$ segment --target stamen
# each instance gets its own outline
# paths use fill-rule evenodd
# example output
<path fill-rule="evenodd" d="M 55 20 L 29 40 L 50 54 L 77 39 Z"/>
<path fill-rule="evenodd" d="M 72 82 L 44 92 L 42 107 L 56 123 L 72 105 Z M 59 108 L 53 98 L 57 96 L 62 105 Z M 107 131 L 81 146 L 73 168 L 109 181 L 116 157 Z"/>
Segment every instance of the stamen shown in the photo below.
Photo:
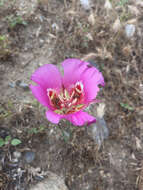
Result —
<path fill-rule="evenodd" d="M 72 105 L 76 103 L 77 102 L 77 98 L 75 98 L 74 100 L 73 98 Z"/>
<path fill-rule="evenodd" d="M 76 112 L 80 110 L 85 106 L 82 104 L 83 100 L 84 93 L 83 92 L 83 86 L 82 82 L 77 82 L 69 91 L 63 87 L 60 91 L 61 92 L 56 91 L 56 90 L 51 88 L 47 89 L 47 94 L 49 98 L 51 106 L 53 107 L 55 113 L 62 114 L 70 114 Z"/>
<path fill-rule="evenodd" d="M 63 104 L 61 104 L 62 109 L 64 107 L 66 106 Z"/>
<path fill-rule="evenodd" d="M 64 96 L 66 100 L 69 100 L 70 99 L 68 91 L 65 89 L 64 90 Z"/>
<path fill-rule="evenodd" d="M 77 82 L 75 85 L 75 89 L 78 93 L 82 93 L 83 91 L 83 86 L 82 82 Z"/>
<path fill-rule="evenodd" d="M 71 107 L 72 103 L 70 103 L 69 102 L 68 107 Z"/>
<path fill-rule="evenodd" d="M 58 98 L 59 98 L 61 102 L 64 102 L 63 96 L 62 92 L 61 94 L 58 94 Z"/>
<path fill-rule="evenodd" d="M 54 97 L 54 96 L 56 93 L 53 89 L 49 88 L 48 90 L 47 88 L 47 93 L 48 97 L 52 100 Z"/>
<path fill-rule="evenodd" d="M 73 91 L 70 97 L 70 99 L 72 99 L 75 93 L 75 91 Z"/>

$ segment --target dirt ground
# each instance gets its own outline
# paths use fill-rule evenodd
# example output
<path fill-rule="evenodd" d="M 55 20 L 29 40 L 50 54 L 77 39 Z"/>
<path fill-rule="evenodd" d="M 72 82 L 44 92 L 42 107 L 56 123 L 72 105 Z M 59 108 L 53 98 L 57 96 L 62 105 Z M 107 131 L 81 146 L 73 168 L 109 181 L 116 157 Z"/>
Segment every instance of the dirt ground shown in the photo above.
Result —
<path fill-rule="evenodd" d="M 86 10 L 80 5 L 80 1 L 64 0 L 0 0 L 0 139 L 9 136 L 20 139 L 21 144 L 14 146 L 8 143 L 0 147 L 0 190 L 27 190 L 31 184 L 35 184 L 46 177 L 46 171 L 50 171 L 64 178 L 66 186 L 71 190 L 143 190 L 143 65 L 142 61 L 143 57 L 143 2 L 139 0 L 130 1 L 126 0 L 112 0 L 112 10 L 104 6 L 105 2 L 96 0 L 91 1 L 92 7 L 90 10 Z M 103 74 L 106 84 L 98 96 L 106 105 L 105 120 L 109 130 L 109 136 L 98 150 L 98 146 L 87 132 L 87 126 L 79 127 L 73 126 L 67 121 L 62 120 L 58 126 L 48 122 L 45 117 L 44 109 L 33 97 L 27 86 L 31 83 L 30 77 L 36 68 L 46 63 L 51 63 L 59 66 L 64 59 L 72 57 L 81 58 L 87 56 L 94 60 Z M 35 155 L 34 160 L 28 164 L 23 157 L 27 151 L 32 151 Z M 131 25 L 135 26 L 135 31 L 133 35 L 129 37 L 125 31 L 126 25 Z M 14 152 L 21 153 L 20 157 L 15 162 Z M 68 140 L 63 137 L 61 131 L 67 135 Z M 116 24 L 118 19 L 120 19 L 120 23 Z"/>

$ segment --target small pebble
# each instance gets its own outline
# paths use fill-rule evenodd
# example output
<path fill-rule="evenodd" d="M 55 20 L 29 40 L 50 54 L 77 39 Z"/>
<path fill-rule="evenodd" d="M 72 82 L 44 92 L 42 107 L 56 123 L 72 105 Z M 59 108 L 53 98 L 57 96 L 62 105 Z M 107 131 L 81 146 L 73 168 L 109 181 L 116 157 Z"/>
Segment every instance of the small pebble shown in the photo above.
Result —
<path fill-rule="evenodd" d="M 135 31 L 135 25 L 131 24 L 127 24 L 125 27 L 125 32 L 128 38 L 132 37 L 134 35 Z"/>
<path fill-rule="evenodd" d="M 30 152 L 26 152 L 24 156 L 24 158 L 27 163 L 31 163 L 35 158 L 35 154 L 36 153 L 32 152 L 28 151 Z"/>
<path fill-rule="evenodd" d="M 41 181 L 45 178 L 42 176 L 34 176 L 34 179 L 38 181 Z"/>
<path fill-rule="evenodd" d="M 21 152 L 15 151 L 14 153 L 13 151 L 13 156 L 18 159 L 21 157 Z"/>
<path fill-rule="evenodd" d="M 99 147 L 97 148 L 100 148 L 105 138 L 106 139 L 107 139 L 109 135 L 109 131 L 108 129 L 105 121 L 104 118 L 102 118 L 96 117 L 96 122 L 92 124 L 88 127 L 88 133 L 93 139 Z"/>
<path fill-rule="evenodd" d="M 17 163 L 18 161 L 18 159 L 16 158 L 14 158 L 12 159 L 11 160 L 12 163 Z"/>
<path fill-rule="evenodd" d="M 16 83 L 16 84 L 18 87 L 21 82 L 21 80 L 17 80 Z"/>
<path fill-rule="evenodd" d="M 90 1 L 88 0 L 80 0 L 81 5 L 82 5 L 85 10 L 90 10 L 91 8 Z"/>
<path fill-rule="evenodd" d="M 29 90 L 29 85 L 28 84 L 23 82 L 19 80 L 17 82 L 16 80 L 16 85 L 24 89 L 25 90 Z"/>
<path fill-rule="evenodd" d="M 40 15 L 39 14 L 39 19 L 42 23 L 44 20 L 44 16 Z"/>
<path fill-rule="evenodd" d="M 26 83 L 22 82 L 18 85 L 21 87 L 25 90 L 29 90 L 29 85 Z"/>
<path fill-rule="evenodd" d="M 55 23 L 53 23 L 52 26 L 53 29 L 57 31 L 59 31 L 59 26 Z"/>
<path fill-rule="evenodd" d="M 18 166 L 18 162 L 12 163 L 13 162 L 9 162 L 8 165 L 9 167 L 14 168 Z"/>
<path fill-rule="evenodd" d="M 15 83 L 13 82 L 11 83 L 9 83 L 9 87 L 14 88 L 16 87 Z"/>

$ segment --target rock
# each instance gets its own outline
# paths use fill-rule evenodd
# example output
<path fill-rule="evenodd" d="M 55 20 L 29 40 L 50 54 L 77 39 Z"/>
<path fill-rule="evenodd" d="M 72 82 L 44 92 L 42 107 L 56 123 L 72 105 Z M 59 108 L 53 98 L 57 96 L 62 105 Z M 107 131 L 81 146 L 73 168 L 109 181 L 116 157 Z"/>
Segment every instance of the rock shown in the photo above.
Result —
<path fill-rule="evenodd" d="M 18 159 L 21 157 L 21 152 L 15 151 L 14 153 L 13 151 L 13 156 Z"/>
<path fill-rule="evenodd" d="M 27 151 L 29 152 L 25 152 L 24 158 L 27 163 L 31 163 L 35 158 L 35 153 L 31 151 Z"/>
<path fill-rule="evenodd" d="M 11 158 L 11 163 L 18 163 L 18 158 L 13 158 L 12 160 Z"/>
<path fill-rule="evenodd" d="M 29 90 L 29 85 L 26 83 L 22 82 L 18 85 L 25 90 Z"/>
<path fill-rule="evenodd" d="M 130 38 L 134 35 L 135 31 L 136 30 L 135 25 L 131 24 L 127 24 L 125 27 L 125 32 L 127 37 Z"/>
<path fill-rule="evenodd" d="M 91 9 L 91 5 L 89 0 L 80 0 L 81 5 L 82 5 L 85 10 L 90 10 Z"/>
<path fill-rule="evenodd" d="M 59 27 L 57 23 L 53 23 L 51 27 L 52 27 L 53 30 L 58 31 L 59 31 Z"/>
<path fill-rule="evenodd" d="M 20 80 L 17 80 L 16 83 L 12 82 L 14 83 L 9 83 L 9 85 L 11 88 L 15 88 L 16 86 L 16 85 L 20 87 L 25 90 L 29 90 L 29 85 L 26 83 Z"/>
<path fill-rule="evenodd" d="M 109 135 L 109 131 L 108 129 L 105 121 L 104 118 L 102 118 L 96 117 L 96 122 L 92 124 L 89 126 L 88 127 L 88 133 L 91 138 L 95 141 L 98 146 L 98 148 L 100 148 L 105 138 L 106 139 L 107 139 Z"/>
<path fill-rule="evenodd" d="M 41 181 L 45 178 L 42 176 L 34 176 L 34 179 L 37 181 Z"/>
<path fill-rule="evenodd" d="M 63 178 L 62 178 L 51 172 L 48 172 L 48 177 L 44 180 L 41 182 L 40 182 L 37 184 L 31 187 L 29 190 L 68 190 L 68 189 L 65 184 Z"/>
<path fill-rule="evenodd" d="M 13 163 L 12 160 L 10 163 L 9 161 L 6 165 L 7 169 L 8 167 L 12 169 L 13 168 L 17 168 L 19 164 L 18 162 Z"/>
<path fill-rule="evenodd" d="M 97 113 L 96 122 L 90 124 L 90 126 L 88 126 L 88 130 L 87 131 L 90 137 L 95 141 L 98 146 L 99 149 L 102 144 L 105 138 L 106 139 L 107 139 L 109 135 L 109 131 L 107 127 L 106 121 L 105 121 L 103 116 L 104 116 L 105 109 L 105 105 L 104 103 L 100 103 L 98 107 L 97 106 L 97 111 L 96 111 Z"/>
<path fill-rule="evenodd" d="M 13 88 L 17 87 L 16 86 L 14 82 L 10 82 L 9 85 L 9 87 Z"/>
<path fill-rule="evenodd" d="M 29 85 L 26 83 L 20 80 L 17 80 L 16 83 L 16 85 L 24 89 L 25 90 L 29 90 Z"/>

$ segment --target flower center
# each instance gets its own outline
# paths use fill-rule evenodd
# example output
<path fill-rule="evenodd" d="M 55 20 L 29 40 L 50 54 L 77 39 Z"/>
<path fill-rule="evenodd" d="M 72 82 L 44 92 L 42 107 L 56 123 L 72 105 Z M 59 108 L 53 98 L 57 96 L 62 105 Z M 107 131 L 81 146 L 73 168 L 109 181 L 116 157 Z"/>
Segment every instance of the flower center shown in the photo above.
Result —
<path fill-rule="evenodd" d="M 51 105 L 54 111 L 55 112 L 59 114 L 70 114 L 79 111 L 84 107 L 85 107 L 84 100 L 84 93 L 83 86 L 82 82 L 77 82 L 75 85 L 68 90 L 64 88 L 64 85 L 62 88 L 59 93 L 54 89 L 49 88 L 48 90 L 47 88 L 47 94 L 49 98 L 50 102 Z"/>

